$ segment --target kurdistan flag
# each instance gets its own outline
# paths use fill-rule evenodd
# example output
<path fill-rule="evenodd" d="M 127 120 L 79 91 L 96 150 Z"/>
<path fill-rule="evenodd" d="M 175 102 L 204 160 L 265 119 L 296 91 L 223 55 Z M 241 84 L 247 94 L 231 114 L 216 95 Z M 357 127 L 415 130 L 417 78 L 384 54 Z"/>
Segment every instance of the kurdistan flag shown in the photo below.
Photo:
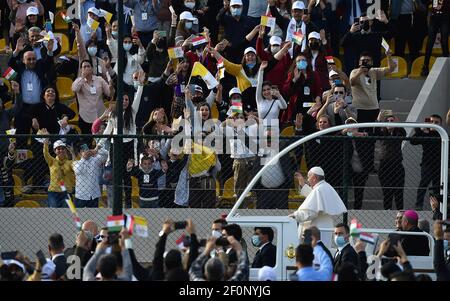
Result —
<path fill-rule="evenodd" d="M 108 216 L 107 219 L 107 223 L 108 231 L 111 232 L 120 232 L 122 228 L 125 224 L 124 219 L 124 215 L 117 215 L 115 216 Z"/>

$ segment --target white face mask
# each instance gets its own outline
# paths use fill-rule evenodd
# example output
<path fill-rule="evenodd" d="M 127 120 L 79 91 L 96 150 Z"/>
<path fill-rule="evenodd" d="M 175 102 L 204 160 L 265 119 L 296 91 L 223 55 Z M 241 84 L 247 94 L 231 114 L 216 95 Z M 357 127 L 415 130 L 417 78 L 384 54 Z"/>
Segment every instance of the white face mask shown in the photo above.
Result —
<path fill-rule="evenodd" d="M 140 82 L 139 81 L 135 81 L 134 79 L 133 84 L 134 88 L 137 90 L 140 84 Z"/>
<path fill-rule="evenodd" d="M 213 237 L 218 238 L 222 237 L 222 233 L 221 232 L 216 230 L 212 230 L 212 235 Z"/>
<path fill-rule="evenodd" d="M 280 46 L 271 46 L 271 52 L 272 54 L 276 54 L 281 48 Z"/>
<path fill-rule="evenodd" d="M 123 47 L 125 51 L 130 51 L 131 47 L 132 49 L 132 44 L 130 43 L 125 43 L 124 42 Z"/>
<path fill-rule="evenodd" d="M 184 2 L 185 7 L 190 8 L 188 9 L 193 9 L 195 6 L 195 2 Z"/>

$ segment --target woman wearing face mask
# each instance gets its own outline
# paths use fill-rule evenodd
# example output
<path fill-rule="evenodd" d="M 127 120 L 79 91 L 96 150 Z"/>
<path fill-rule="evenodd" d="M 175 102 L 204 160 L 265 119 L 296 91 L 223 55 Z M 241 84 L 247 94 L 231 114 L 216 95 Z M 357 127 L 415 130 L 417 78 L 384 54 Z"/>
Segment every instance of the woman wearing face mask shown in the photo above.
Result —
<path fill-rule="evenodd" d="M 82 71 L 81 68 L 81 64 L 84 60 L 88 60 L 91 62 L 93 69 L 93 75 L 100 76 L 106 79 L 106 69 L 104 61 L 99 57 L 99 50 L 97 42 L 93 40 L 88 40 L 86 45 L 81 34 L 80 29 L 78 25 L 74 23 L 72 23 L 73 30 L 75 31 L 77 46 L 78 44 L 78 56 L 80 64 L 78 74 L 79 77 Z"/>
<path fill-rule="evenodd" d="M 321 36 L 318 32 L 311 32 L 308 36 L 308 47 L 306 47 L 305 53 L 307 58 L 311 63 L 312 70 L 317 72 L 320 77 L 322 84 L 322 89 L 326 90 L 330 89 L 328 74 L 329 75 L 327 60 L 325 58 L 326 55 L 327 57 L 327 53 L 331 53 L 329 49 L 325 49 L 325 44 L 324 46 L 323 44 Z M 326 46 L 329 46 L 329 43 L 327 43 Z"/>
<path fill-rule="evenodd" d="M 184 45 L 184 41 L 185 41 L 192 35 L 196 34 L 198 31 L 198 26 L 194 27 L 194 23 L 196 19 L 190 12 L 186 11 L 185 11 L 180 14 L 179 19 L 179 20 L 175 34 L 175 45 L 178 46 Z"/>
<path fill-rule="evenodd" d="M 246 112 L 257 112 L 256 99 L 256 89 L 258 81 L 257 77 L 260 64 L 259 58 L 256 55 L 256 51 L 252 46 L 245 49 L 241 64 L 236 64 L 232 63 L 225 58 L 215 49 L 208 47 L 208 52 L 212 54 L 217 61 L 223 60 L 226 73 L 227 72 L 236 77 L 237 85 L 242 93 L 243 110 Z"/>
<path fill-rule="evenodd" d="M 145 50 L 138 36 L 131 37 L 126 35 L 123 40 L 124 57 L 124 66 L 123 81 L 129 88 L 133 87 L 133 73 L 143 71 L 141 65 L 145 60 Z M 118 69 L 117 63 L 113 69 L 117 75 Z"/>
<path fill-rule="evenodd" d="M 278 89 L 272 89 L 272 84 L 268 81 L 263 81 L 264 75 L 264 71 L 268 64 L 265 60 L 261 64 L 260 69 L 258 75 L 258 85 L 256 91 L 256 100 L 258 108 L 258 117 L 263 120 L 263 122 L 269 126 L 279 127 L 279 121 L 278 119 L 280 111 L 286 109 L 287 105 L 284 99 L 281 95 Z"/>
<path fill-rule="evenodd" d="M 142 70 L 138 76 L 137 92 L 135 93 L 133 102 L 130 105 L 130 97 L 126 94 L 123 95 L 123 134 L 134 135 L 136 134 L 136 125 L 135 120 L 137 112 L 138 111 L 144 86 L 145 74 Z M 122 167 L 124 171 L 128 160 L 131 159 L 139 163 L 137 153 L 137 140 L 133 138 L 123 138 L 123 148 Z M 112 110 L 108 120 L 107 126 L 103 134 L 117 134 L 117 117 L 115 114 L 116 110 Z M 129 175 L 124 174 L 123 181 L 125 189 L 125 204 L 126 208 L 131 208 L 131 179 Z M 110 158 L 113 158 L 114 146 L 114 140 L 111 138 Z"/>
<path fill-rule="evenodd" d="M 294 120 L 297 114 L 300 113 L 303 115 L 303 131 L 305 134 L 309 134 L 315 131 L 315 115 L 321 106 L 321 101 L 322 89 L 319 75 L 313 71 L 307 59 L 306 54 L 300 53 L 295 59 L 290 68 L 287 79 L 283 85 L 282 94 L 289 98 L 287 110 L 282 113 L 282 124 L 291 124 Z"/>
<path fill-rule="evenodd" d="M 107 38 L 106 43 L 110 50 L 112 57 L 111 61 L 114 65 L 117 61 L 117 57 L 118 53 L 117 47 L 118 29 L 118 21 L 116 20 L 110 25 L 109 23 L 105 23 L 105 28 L 106 36 Z"/>

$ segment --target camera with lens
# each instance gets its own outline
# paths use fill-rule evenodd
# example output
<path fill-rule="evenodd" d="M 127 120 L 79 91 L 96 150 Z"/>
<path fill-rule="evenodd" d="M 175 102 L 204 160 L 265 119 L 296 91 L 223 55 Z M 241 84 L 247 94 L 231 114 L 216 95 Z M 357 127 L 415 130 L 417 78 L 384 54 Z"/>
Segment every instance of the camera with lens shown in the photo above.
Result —
<path fill-rule="evenodd" d="M 176 221 L 175 223 L 174 221 L 174 226 L 175 230 L 184 229 L 185 229 L 187 225 L 187 221 Z"/>
<path fill-rule="evenodd" d="M 219 237 L 216 241 L 216 243 L 215 241 L 216 246 L 228 246 L 229 244 L 229 242 L 226 237 Z"/>

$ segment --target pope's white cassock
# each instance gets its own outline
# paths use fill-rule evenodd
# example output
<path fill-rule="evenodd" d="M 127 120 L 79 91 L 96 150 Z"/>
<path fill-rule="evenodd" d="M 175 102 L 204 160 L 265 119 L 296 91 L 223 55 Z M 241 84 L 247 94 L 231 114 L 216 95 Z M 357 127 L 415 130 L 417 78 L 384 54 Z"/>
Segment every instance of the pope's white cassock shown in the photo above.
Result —
<path fill-rule="evenodd" d="M 333 216 L 337 216 L 348 211 L 347 210 L 342 200 L 332 186 L 324 180 L 319 182 L 312 188 L 306 184 L 301 189 L 300 194 L 306 197 L 305 201 L 302 204 L 294 213 L 295 218 L 299 224 L 298 229 L 299 237 L 302 238 L 303 229 L 311 226 L 315 226 L 319 228 L 334 228 L 334 223 Z M 329 249 L 332 244 L 332 232 L 321 232 L 321 240 Z"/>

